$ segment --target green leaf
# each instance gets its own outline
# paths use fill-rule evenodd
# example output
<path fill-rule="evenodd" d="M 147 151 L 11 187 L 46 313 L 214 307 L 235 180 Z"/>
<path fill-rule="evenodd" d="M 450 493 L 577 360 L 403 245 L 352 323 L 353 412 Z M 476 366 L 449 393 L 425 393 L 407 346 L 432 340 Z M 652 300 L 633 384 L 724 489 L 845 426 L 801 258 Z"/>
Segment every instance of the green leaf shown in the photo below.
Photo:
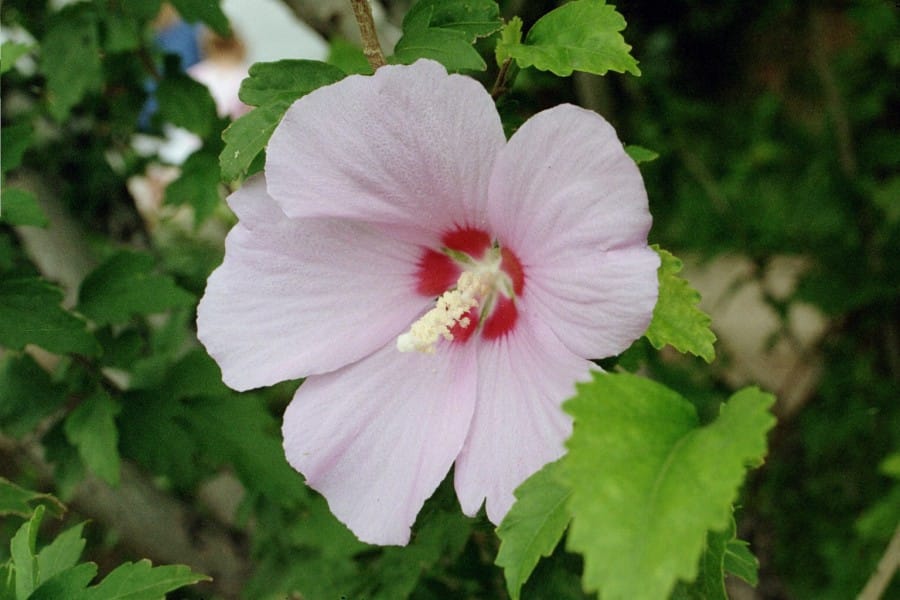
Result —
<path fill-rule="evenodd" d="M 231 28 L 227 17 L 220 7 L 220 0 L 170 0 L 182 18 L 186 21 L 193 23 L 201 21 L 211 27 L 216 33 L 227 37 L 231 35 Z"/>
<path fill-rule="evenodd" d="M 646 162 L 650 162 L 658 158 L 659 154 L 656 152 L 637 145 L 626 145 L 625 148 L 626 153 L 638 164 Z"/>
<path fill-rule="evenodd" d="M 758 582 L 758 574 L 759 562 L 749 549 L 749 543 L 734 537 L 727 542 L 724 558 L 724 568 L 726 572 L 734 575 L 740 578 L 752 586 L 756 586 Z"/>
<path fill-rule="evenodd" d="M 215 102 L 206 86 L 184 74 L 167 75 L 157 86 L 156 95 L 159 105 L 159 115 L 161 119 L 176 126 L 184 128 L 196 134 L 202 138 L 206 138 L 213 133 L 219 122 Z"/>
<path fill-rule="evenodd" d="M 28 600 L 57 600 L 61 599 L 72 600 L 81 600 L 88 585 L 97 574 L 97 565 L 93 563 L 82 563 L 59 573 L 43 583 L 29 596 Z"/>
<path fill-rule="evenodd" d="M 16 61 L 30 50 L 30 45 L 7 40 L 3 42 L 0 48 L 0 74 L 5 73 L 12 69 Z"/>
<path fill-rule="evenodd" d="M 37 277 L 0 277 L 0 344 L 12 349 L 22 349 L 27 343 L 36 344 L 51 352 L 64 353 L 72 352 L 92 356 L 98 354 L 99 346 L 93 336 L 88 332 L 84 321 L 59 306 L 64 294 L 59 288 Z"/>
<path fill-rule="evenodd" d="M 511 21 L 503 33 L 496 49 L 498 62 L 502 63 L 507 58 L 513 58 L 521 68 L 533 66 L 539 70 L 550 71 L 559 76 L 569 76 L 575 70 L 603 75 L 610 71 L 640 75 L 637 62 L 630 54 L 631 47 L 626 43 L 620 33 L 626 26 L 625 20 L 614 8 L 600 0 L 575 0 L 559 7 L 542 16 L 529 31 L 523 43 L 519 41 L 521 22 Z"/>
<path fill-rule="evenodd" d="M 59 535 L 39 552 L 36 557 L 38 571 L 37 586 L 51 578 L 75 566 L 86 544 L 86 540 L 82 536 L 84 522 L 71 528 Z"/>
<path fill-rule="evenodd" d="M 421 58 L 433 59 L 441 63 L 449 71 L 473 70 L 484 71 L 487 65 L 462 32 L 440 28 L 426 28 L 413 30 L 405 34 L 396 44 L 392 62 L 404 64 L 410 64 Z"/>
<path fill-rule="evenodd" d="M 65 8 L 57 15 L 41 42 L 41 71 L 46 77 L 47 98 L 49 113 L 58 121 L 64 120 L 74 106 L 80 102 L 89 92 L 100 91 L 103 82 L 97 21 L 92 5 L 76 4 Z"/>
<path fill-rule="evenodd" d="M 21 526 L 11 540 L 10 545 L 10 555 L 14 567 L 16 596 L 17 600 L 26 600 L 37 584 L 38 572 L 36 554 L 36 538 L 45 510 L 43 506 L 38 506 L 31 518 Z"/>
<path fill-rule="evenodd" d="M 250 167 L 254 160 L 262 151 L 287 108 L 297 99 L 318 88 L 335 82 L 345 77 L 345 73 L 335 66 L 316 61 L 302 60 L 283 60 L 269 63 L 256 63 L 249 69 L 249 77 L 242 83 L 239 96 L 243 102 L 258 107 L 233 122 L 223 133 L 224 147 L 219 156 L 222 178 L 227 181 L 236 180 Z"/>
<path fill-rule="evenodd" d="M 90 273 L 82 283 L 79 291 L 78 310 L 99 325 L 125 322 L 135 315 L 153 314 L 175 308 L 191 306 L 195 299 L 193 295 L 177 286 L 170 276 L 153 273 L 154 259 L 149 254 L 127 251 L 120 251 L 112 256 Z"/>
<path fill-rule="evenodd" d="M 49 221 L 32 193 L 18 188 L 4 188 L 0 197 L 0 220 L 11 225 L 27 225 L 41 227 L 46 227 Z"/>
<path fill-rule="evenodd" d="M 61 516 L 66 510 L 64 505 L 52 495 L 25 489 L 0 476 L 0 515 L 7 515 L 12 514 L 28 518 L 34 512 L 33 503 L 43 503 L 48 510 L 55 516 Z"/>
<path fill-rule="evenodd" d="M 33 137 L 33 127 L 29 121 L 23 121 L 0 128 L 0 148 L 2 148 L 2 153 L 0 153 L 0 170 L 4 174 L 16 168 L 20 165 L 24 153 L 31 144 Z"/>
<path fill-rule="evenodd" d="M 732 504 L 749 464 L 760 462 L 766 450 L 766 433 L 775 422 L 768 410 L 775 398 L 751 387 L 733 394 L 714 422 L 701 428 L 693 405 L 665 386 L 630 374 L 595 374 L 593 383 L 578 385 L 578 394 L 563 406 L 575 419 L 574 433 L 567 443 L 570 452 L 564 460 L 564 473 L 573 490 L 569 506 L 573 519 L 568 536 L 568 549 L 584 554 L 584 589 L 599 591 L 604 600 L 666 598 L 678 579 L 694 580 L 708 530 L 718 531 L 728 527 Z"/>
<path fill-rule="evenodd" d="M 240 99 L 248 105 L 257 106 L 284 102 L 291 103 L 315 89 L 336 82 L 345 77 L 345 73 L 335 66 L 318 61 L 295 59 L 290 59 L 273 62 L 256 63 L 249 68 L 249 77 L 242 82 L 239 93 Z"/>
<path fill-rule="evenodd" d="M 474 43 L 476 39 L 489 36 L 499 30 L 502 24 L 497 3 L 493 0 L 420 0 L 409 9 L 402 24 L 404 32 L 414 29 L 430 27 L 448 29 L 462 33 L 469 44 Z"/>
<path fill-rule="evenodd" d="M 715 359 L 715 351 L 713 347 L 716 337 L 710 328 L 711 317 L 695 306 L 700 300 L 700 294 L 691 287 L 687 281 L 676 274 L 682 270 L 682 262 L 668 252 L 654 245 L 654 250 L 660 255 L 661 263 L 658 271 L 659 285 L 659 298 L 655 307 L 650 325 L 645 335 L 654 347 L 659 349 L 668 344 L 682 352 L 687 352 L 703 358 L 708 363 Z"/>
<path fill-rule="evenodd" d="M 173 565 L 153 567 L 151 562 L 145 559 L 135 563 L 128 562 L 124 563 L 111 572 L 98 584 L 89 588 L 82 600 L 158 600 L 173 590 L 202 581 L 210 581 L 209 577 L 193 572 L 189 567 L 181 565 Z"/>
<path fill-rule="evenodd" d="M 218 156 L 204 147 L 190 155 L 181 166 L 181 176 L 166 187 L 165 198 L 165 203 L 173 205 L 190 205 L 194 210 L 194 219 L 196 224 L 200 224 L 208 218 L 222 201 L 219 185 L 220 181 L 220 172 Z"/>
<path fill-rule="evenodd" d="M 67 418 L 64 425 L 65 438 L 78 449 L 79 455 L 88 468 L 111 485 L 118 485 L 120 474 L 120 462 L 118 446 L 118 433 L 114 418 L 119 411 L 119 405 L 105 392 L 99 387 L 75 409 Z"/>
<path fill-rule="evenodd" d="M 671 596 L 672 600 L 728 600 L 725 584 L 725 576 L 724 559 L 727 545 L 735 536 L 735 525 L 732 517 L 728 528 L 720 532 L 708 532 L 705 547 L 699 561 L 697 578 L 692 583 L 679 582 Z"/>
<path fill-rule="evenodd" d="M 502 542 L 496 560 L 497 565 L 503 567 L 510 596 L 514 600 L 519 598 L 521 589 L 533 571 L 541 557 L 549 557 L 557 545 L 570 521 L 570 515 L 566 505 L 572 492 L 559 478 L 560 463 L 556 462 L 547 465 L 520 485 L 515 493 L 517 500 L 496 531 Z"/>
<path fill-rule="evenodd" d="M 0 404 L 0 428 L 8 435 L 19 438 L 30 433 L 37 424 L 60 406 L 65 399 L 66 390 L 64 386 L 54 383 L 49 374 L 36 363 L 32 357 L 27 354 L 9 353 L 0 359 L 0 396 L 3 400 Z"/>
<path fill-rule="evenodd" d="M 138 50 L 142 41 L 140 24 L 136 19 L 114 12 L 105 12 L 104 17 L 104 49 L 110 53 L 117 53 Z"/>
<path fill-rule="evenodd" d="M 373 70 L 365 55 L 360 47 L 340 37 L 335 37 L 329 41 L 329 53 L 327 59 L 328 64 L 334 65 L 347 74 L 354 74 L 371 75 Z"/>

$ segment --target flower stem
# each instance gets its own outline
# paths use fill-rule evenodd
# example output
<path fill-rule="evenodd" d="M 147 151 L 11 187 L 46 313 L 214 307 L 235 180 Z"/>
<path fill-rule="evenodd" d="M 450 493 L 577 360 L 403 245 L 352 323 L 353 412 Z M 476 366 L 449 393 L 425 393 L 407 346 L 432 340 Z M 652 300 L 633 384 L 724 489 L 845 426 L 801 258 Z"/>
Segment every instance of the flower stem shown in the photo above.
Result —
<path fill-rule="evenodd" d="M 371 8 L 367 0 L 351 0 L 351 4 L 359 27 L 363 46 L 363 51 L 368 61 L 374 70 L 386 64 L 385 58 L 378 39 L 372 15 Z"/>

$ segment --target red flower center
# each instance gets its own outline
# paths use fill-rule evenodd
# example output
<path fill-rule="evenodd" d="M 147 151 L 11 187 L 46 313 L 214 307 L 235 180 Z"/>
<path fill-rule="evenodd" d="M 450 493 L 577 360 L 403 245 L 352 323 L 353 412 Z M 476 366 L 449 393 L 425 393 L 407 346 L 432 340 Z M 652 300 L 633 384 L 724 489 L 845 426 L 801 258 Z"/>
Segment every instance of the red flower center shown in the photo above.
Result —
<path fill-rule="evenodd" d="M 441 250 L 425 249 L 418 263 L 418 278 L 417 291 L 424 296 L 437 297 L 456 287 L 461 275 L 466 272 L 479 276 L 487 282 L 486 289 L 476 295 L 477 304 L 466 313 L 467 321 L 460 319 L 449 329 L 454 342 L 464 342 L 477 332 L 487 340 L 501 338 L 514 328 L 518 318 L 517 299 L 521 297 L 524 289 L 525 275 L 521 262 L 512 250 L 502 246 L 483 230 L 469 227 L 455 229 L 446 233 L 441 239 L 442 245 Z"/>

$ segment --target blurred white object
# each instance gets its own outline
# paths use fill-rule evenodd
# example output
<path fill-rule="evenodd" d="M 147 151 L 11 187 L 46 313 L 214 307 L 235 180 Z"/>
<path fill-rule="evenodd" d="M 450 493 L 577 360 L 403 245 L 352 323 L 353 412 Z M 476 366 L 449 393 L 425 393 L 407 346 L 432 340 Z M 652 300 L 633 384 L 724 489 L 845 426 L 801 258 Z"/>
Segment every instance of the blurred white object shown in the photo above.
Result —
<path fill-rule="evenodd" d="M 224 0 L 221 6 L 231 22 L 236 34 L 244 41 L 247 49 L 246 59 L 248 63 L 275 61 L 286 58 L 324 60 L 328 53 L 328 46 L 324 39 L 306 24 L 297 19 L 293 13 L 279 0 Z"/>

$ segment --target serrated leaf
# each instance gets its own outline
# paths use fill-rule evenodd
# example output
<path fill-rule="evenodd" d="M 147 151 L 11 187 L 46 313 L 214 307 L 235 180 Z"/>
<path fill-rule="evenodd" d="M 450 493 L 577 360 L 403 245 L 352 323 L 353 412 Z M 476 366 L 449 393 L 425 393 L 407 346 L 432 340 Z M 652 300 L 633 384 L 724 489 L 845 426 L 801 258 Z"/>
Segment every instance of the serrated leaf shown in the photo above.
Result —
<path fill-rule="evenodd" d="M 0 170 L 4 174 L 16 168 L 20 165 L 24 153 L 30 145 L 33 139 L 33 128 L 30 122 L 26 121 L 23 121 L 0 128 L 0 148 L 2 148 L 2 153 L 0 153 Z"/>
<path fill-rule="evenodd" d="M 84 522 L 69 529 L 56 537 L 52 542 L 41 549 L 36 558 L 38 573 L 37 582 L 38 586 L 53 577 L 73 567 L 77 564 L 86 543 L 82 535 Z"/>
<path fill-rule="evenodd" d="M 184 20 L 193 23 L 198 22 L 203 22 L 220 35 L 227 37 L 231 34 L 231 28 L 227 17 L 220 7 L 220 0 L 170 0 L 180 15 Z"/>
<path fill-rule="evenodd" d="M 257 107 L 232 123 L 223 133 L 224 147 L 219 156 L 222 179 L 229 182 L 238 179 L 250 166 L 263 149 L 289 106 L 297 99 L 318 88 L 335 82 L 345 77 L 345 73 L 335 66 L 316 61 L 302 60 L 284 60 L 270 63 L 257 63 L 250 67 L 249 77 L 242 82 L 239 96 L 243 102 Z"/>
<path fill-rule="evenodd" d="M 50 27 L 41 41 L 41 55 L 40 68 L 46 79 L 48 110 L 57 121 L 63 121 L 74 106 L 80 102 L 87 93 L 100 90 L 103 82 L 97 20 L 92 5 L 76 4 L 65 8 L 53 19 Z"/>
<path fill-rule="evenodd" d="M 775 422 L 768 410 L 775 398 L 752 387 L 733 394 L 714 422 L 701 428 L 693 405 L 663 385 L 629 374 L 595 374 L 593 383 L 578 385 L 578 394 L 563 406 L 575 419 L 574 433 L 567 443 L 569 452 L 563 463 L 565 475 L 573 490 L 569 505 L 573 518 L 568 537 L 568 549 L 583 554 L 585 563 L 583 581 L 586 590 L 598 590 L 605 600 L 625 598 L 632 600 L 666 598 L 679 578 L 689 582 L 697 575 L 698 562 L 708 531 L 719 531 L 728 526 L 732 504 L 748 464 L 760 461 L 766 451 L 766 433 Z"/>
<path fill-rule="evenodd" d="M 638 164 L 655 160 L 659 157 L 659 153 L 637 145 L 626 145 L 625 148 L 626 153 Z"/>
<path fill-rule="evenodd" d="M 0 74 L 8 72 L 14 65 L 16 61 L 30 50 L 30 45 L 7 40 L 3 42 L 0 48 Z"/>
<path fill-rule="evenodd" d="M 758 574 L 759 562 L 749 549 L 749 544 L 745 541 L 734 538 L 728 541 L 725 551 L 724 560 L 724 568 L 726 572 L 734 575 L 740 578 L 752 586 L 756 586 L 758 582 Z"/>
<path fill-rule="evenodd" d="M 88 585 L 97 574 L 97 565 L 93 563 L 82 563 L 59 573 L 46 581 L 36 588 L 28 600 L 57 600 L 61 599 L 72 600 L 81 600 Z"/>
<path fill-rule="evenodd" d="M 671 600 L 728 600 L 725 584 L 725 576 L 724 559 L 727 545 L 735 536 L 735 525 L 732 517 L 728 528 L 719 532 L 710 531 L 707 535 L 706 544 L 698 564 L 698 575 L 692 583 L 679 582 L 671 596 Z"/>
<path fill-rule="evenodd" d="M 0 396 L 3 400 L 0 404 L 0 428 L 6 434 L 18 438 L 30 433 L 37 424 L 59 407 L 65 398 L 65 386 L 54 383 L 49 374 L 36 363 L 32 357 L 24 353 L 19 355 L 9 353 L 0 359 Z"/>
<path fill-rule="evenodd" d="M 87 331 L 85 322 L 60 306 L 64 294 L 59 288 L 37 277 L 0 277 L 0 344 L 11 349 L 21 349 L 27 344 L 35 344 L 51 352 L 64 353 L 72 352 L 92 356 L 99 352 L 99 346 L 93 336 Z"/>
<path fill-rule="evenodd" d="M 10 541 L 10 555 L 14 567 L 16 596 L 17 600 L 25 600 L 35 588 L 37 581 L 36 541 L 38 532 L 45 510 L 43 506 L 37 506 L 31 518 L 22 525 Z"/>
<path fill-rule="evenodd" d="M 32 193 L 18 188 L 4 188 L 0 197 L 0 221 L 13 225 L 22 225 L 42 227 L 46 227 L 48 223 L 47 217 L 38 204 L 36 199 Z"/>
<path fill-rule="evenodd" d="M 251 106 L 259 106 L 279 102 L 291 103 L 308 93 L 323 86 L 336 82 L 345 77 L 345 73 L 335 66 L 318 61 L 298 59 L 286 59 L 281 61 L 256 63 L 250 67 L 247 78 L 241 84 L 239 96 L 242 101 Z"/>
<path fill-rule="evenodd" d="M 168 75 L 160 81 L 155 93 L 158 101 L 160 118 L 167 122 L 190 131 L 202 138 L 206 138 L 213 133 L 218 123 L 218 116 L 215 102 L 206 86 L 184 74 Z"/>
<path fill-rule="evenodd" d="M 135 315 L 153 314 L 175 308 L 191 306 L 195 300 L 193 295 L 177 286 L 170 276 L 153 272 L 154 260 L 149 254 L 127 251 L 122 251 L 113 255 L 88 275 L 80 286 L 77 309 L 83 314 L 99 325 L 125 322 Z"/>
<path fill-rule="evenodd" d="M 119 406 L 106 392 L 98 388 L 75 409 L 65 420 L 64 431 L 67 441 L 77 448 L 80 457 L 88 468 L 111 485 L 118 485 L 120 474 L 120 462 L 118 446 L 118 433 L 114 418 L 119 411 Z"/>
<path fill-rule="evenodd" d="M 711 318 L 696 306 L 700 299 L 700 294 L 690 286 L 688 282 L 676 274 L 682 270 L 682 262 L 668 252 L 654 245 L 654 250 L 660 255 L 661 263 L 658 271 L 659 285 L 659 298 L 655 307 L 650 325 L 645 335 L 654 347 L 659 349 L 668 344 L 682 352 L 687 352 L 703 358 L 708 363 L 713 361 L 715 357 L 714 343 L 717 338 L 710 328 Z"/>
<path fill-rule="evenodd" d="M 404 32 L 414 29 L 426 27 L 450 29 L 462 33 L 470 44 L 475 42 L 478 38 L 487 37 L 500 29 L 502 24 L 497 3 L 493 0 L 419 0 L 410 9 L 404 18 L 403 25 Z"/>
<path fill-rule="evenodd" d="M 42 504 L 55 516 L 60 516 L 66 510 L 64 505 L 56 498 L 49 494 L 27 490 L 0 476 L 0 515 L 6 515 L 13 514 L 28 518 L 34 511 L 32 504 Z"/>
<path fill-rule="evenodd" d="M 151 562 L 145 559 L 135 563 L 128 562 L 124 563 L 111 572 L 98 584 L 89 588 L 82 600 L 158 600 L 173 590 L 202 581 L 211 580 L 207 576 L 193 572 L 189 567 L 181 565 L 170 565 L 153 567 Z"/>
<path fill-rule="evenodd" d="M 499 62 L 512 57 L 521 68 L 534 67 L 540 70 L 549 71 L 559 76 L 570 76 L 574 70 L 603 75 L 610 71 L 640 75 L 640 71 L 635 60 L 630 54 L 631 47 L 626 43 L 620 33 L 626 26 L 625 20 L 613 6 L 607 5 L 601 0 L 575 0 L 548 12 L 535 23 L 526 36 L 524 42 L 519 42 L 517 32 L 521 31 L 521 22 L 511 23 L 512 27 L 502 35 L 496 50 Z"/>
<path fill-rule="evenodd" d="M 210 152 L 204 147 L 189 156 L 181 167 L 181 174 L 177 179 L 167 186 L 165 194 L 165 203 L 173 205 L 188 205 L 193 208 L 195 223 L 199 225 L 207 219 L 221 202 L 222 198 L 219 188 L 220 176 L 219 160 L 216 154 Z"/>
<path fill-rule="evenodd" d="M 516 500 L 497 530 L 501 543 L 495 563 L 503 568 L 510 596 L 514 600 L 519 598 L 521 589 L 542 557 L 550 556 L 571 520 L 567 505 L 572 490 L 559 479 L 560 463 L 554 462 L 547 465 L 526 480 L 515 492 Z"/>

